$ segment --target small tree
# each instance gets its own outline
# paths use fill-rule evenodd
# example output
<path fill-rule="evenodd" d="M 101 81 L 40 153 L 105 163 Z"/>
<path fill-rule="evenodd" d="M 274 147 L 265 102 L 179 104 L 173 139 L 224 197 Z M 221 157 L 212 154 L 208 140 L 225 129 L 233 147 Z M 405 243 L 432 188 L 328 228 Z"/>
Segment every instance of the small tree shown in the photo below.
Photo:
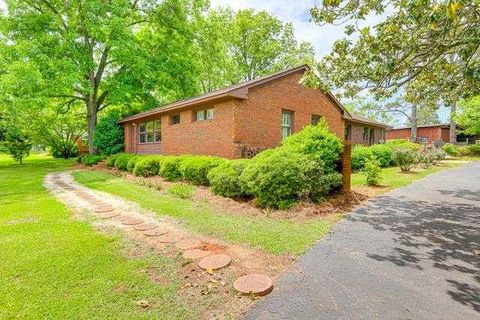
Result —
<path fill-rule="evenodd" d="M 121 112 L 116 111 L 115 112 L 111 112 L 101 119 L 97 125 L 97 129 L 94 135 L 94 145 L 97 150 L 102 153 L 109 155 L 117 153 L 122 152 L 124 148 L 124 134 L 122 126 L 118 124 L 118 120 L 122 118 Z"/>
<path fill-rule="evenodd" d="M 32 143 L 30 141 L 29 137 L 19 128 L 12 127 L 7 129 L 5 136 L 5 140 L 4 144 L 9 153 L 13 159 L 21 164 L 23 164 L 24 157 L 28 156 L 32 147 Z"/>
<path fill-rule="evenodd" d="M 374 186 L 378 186 L 380 183 L 382 179 L 381 173 L 380 162 L 375 158 L 367 160 L 364 167 L 364 172 L 366 176 L 366 180 L 368 185 Z"/>

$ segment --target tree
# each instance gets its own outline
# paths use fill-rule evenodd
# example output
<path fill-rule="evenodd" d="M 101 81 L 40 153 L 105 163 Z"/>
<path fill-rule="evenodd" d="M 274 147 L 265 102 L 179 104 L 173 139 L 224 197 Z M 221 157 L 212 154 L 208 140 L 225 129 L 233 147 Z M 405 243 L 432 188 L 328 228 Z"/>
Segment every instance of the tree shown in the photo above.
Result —
<path fill-rule="evenodd" d="M 480 45 L 480 3 L 476 1 L 459 0 L 439 1 L 434 0 L 424 1 L 333 0 L 329 0 L 311 10 L 312 18 L 317 24 L 336 23 L 351 21 L 355 24 L 346 26 L 346 36 L 358 34 L 358 40 L 354 41 L 349 37 L 336 42 L 331 53 L 320 62 L 316 71 L 321 80 L 315 84 L 325 89 L 342 88 L 347 95 L 353 95 L 364 89 L 369 89 L 377 96 L 388 97 L 404 89 L 407 101 L 414 104 L 418 103 L 444 105 L 451 107 L 454 114 L 456 103 L 462 98 L 478 94 L 480 87 L 480 56 L 478 52 Z M 388 8 L 389 13 L 387 18 L 373 27 L 358 28 L 358 23 L 370 14 L 384 14 Z M 451 132 L 455 133 L 453 120 Z"/>
<path fill-rule="evenodd" d="M 232 85 L 243 81 L 247 81 L 305 63 L 311 63 L 314 59 L 314 50 L 310 43 L 297 41 L 294 36 L 292 25 L 283 23 L 278 19 L 264 11 L 256 12 L 250 9 L 246 10 L 241 10 L 235 13 L 227 9 L 218 9 L 197 17 L 197 28 L 196 45 L 198 49 L 201 87 L 202 91 L 207 92 L 217 89 L 226 85 Z"/>
<path fill-rule="evenodd" d="M 14 160 L 18 162 L 22 165 L 23 163 L 23 159 L 30 154 L 30 151 L 32 147 L 31 141 L 28 135 L 20 128 L 12 124 L 7 128 L 5 135 L 5 140 L 3 143 L 7 150 Z"/>
<path fill-rule="evenodd" d="M 35 83 L 37 88 L 28 94 L 42 100 L 44 104 L 70 107 L 77 102 L 84 104 L 88 127 L 89 152 L 93 152 L 93 138 L 99 112 L 111 105 L 120 104 L 143 104 L 150 107 L 160 103 L 183 97 L 196 92 L 191 73 L 195 62 L 188 61 L 191 42 L 186 39 L 192 34 L 183 32 L 188 29 L 190 11 L 198 9 L 195 1 L 166 0 L 162 2 L 154 2 L 147 0 L 80 0 L 76 1 L 58 0 L 33 1 L 23 0 L 9 0 L 7 10 L 0 20 L 0 38 L 5 38 L 7 45 L 2 46 L 0 54 L 9 57 L 8 65 L 0 76 L 19 82 Z M 0 92 L 10 105 L 13 100 L 25 100 L 25 95 L 20 96 L 8 87 L 0 86 Z"/>
<path fill-rule="evenodd" d="M 118 110 L 111 110 L 108 114 L 104 115 L 100 120 L 97 126 L 98 130 L 95 132 L 94 139 L 94 144 L 97 149 L 102 153 L 109 155 L 121 152 L 124 150 L 124 134 L 122 126 L 118 124 L 118 120 L 124 117 L 122 115 Z"/>
<path fill-rule="evenodd" d="M 480 135 L 480 95 L 467 100 L 462 101 L 459 105 L 459 112 L 455 119 L 464 127 L 465 133 L 473 135 Z"/>

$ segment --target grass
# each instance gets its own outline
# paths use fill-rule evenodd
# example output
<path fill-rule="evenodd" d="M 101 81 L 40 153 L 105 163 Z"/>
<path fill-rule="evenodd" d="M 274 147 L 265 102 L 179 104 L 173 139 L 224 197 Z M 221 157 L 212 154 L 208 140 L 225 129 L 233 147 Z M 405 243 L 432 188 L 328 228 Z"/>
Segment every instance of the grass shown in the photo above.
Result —
<path fill-rule="evenodd" d="M 154 190 L 144 186 L 129 182 L 122 178 L 104 172 L 94 171 L 77 171 L 74 175 L 78 182 L 88 187 L 110 193 L 138 203 L 144 208 L 160 215 L 167 215 L 185 222 L 188 227 L 198 232 L 238 244 L 246 243 L 254 247 L 258 247 L 272 253 L 281 253 L 298 255 L 303 253 L 316 241 L 331 230 L 332 225 L 341 218 L 340 214 L 324 218 L 319 218 L 304 222 L 257 217 L 223 213 L 214 211 L 208 204 L 197 204 L 187 199 L 183 199 L 170 194 L 163 195 Z"/>
<path fill-rule="evenodd" d="M 446 169 L 453 168 L 462 164 L 463 163 L 444 161 L 440 165 L 432 166 L 426 169 L 420 168 L 414 168 L 411 172 L 407 173 L 401 172 L 399 167 L 382 168 L 382 176 L 381 187 L 375 187 L 375 194 L 381 194 L 393 189 L 399 188 L 410 184 L 417 180 L 425 177 L 429 175 Z M 367 186 L 366 177 L 362 172 L 352 174 L 352 187 Z M 473 158 L 465 161 L 471 161 Z"/>
<path fill-rule="evenodd" d="M 187 310 L 186 305 L 177 299 L 178 281 L 174 266 L 174 261 L 148 253 L 141 257 L 129 257 L 123 240 L 120 236 L 100 234 L 88 224 L 72 218 L 71 213 L 59 202 L 49 195 L 42 185 L 43 177 L 50 172 L 68 169 L 74 161 L 58 160 L 36 155 L 27 158 L 23 167 L 15 163 L 7 156 L 0 154 L 0 241 L 1 245 L 0 274 L 0 319 L 66 319 L 81 318 L 85 319 L 110 318 L 132 319 L 161 318 L 169 319 L 196 318 L 194 309 Z M 156 267 L 168 281 L 161 285 L 153 283 L 146 274 L 146 269 L 152 266 Z M 136 300 L 147 299 L 152 307 L 144 309 L 136 305 Z"/>

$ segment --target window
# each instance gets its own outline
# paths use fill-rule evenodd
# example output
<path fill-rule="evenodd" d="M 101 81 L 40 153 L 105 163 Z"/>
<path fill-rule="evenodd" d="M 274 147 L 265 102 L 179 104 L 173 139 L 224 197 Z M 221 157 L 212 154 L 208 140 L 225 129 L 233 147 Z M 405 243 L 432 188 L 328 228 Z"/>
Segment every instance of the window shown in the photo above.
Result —
<path fill-rule="evenodd" d="M 369 137 L 369 129 L 368 127 L 364 127 L 363 132 L 363 141 L 368 141 Z"/>
<path fill-rule="evenodd" d="M 423 144 L 427 144 L 428 142 L 428 137 L 420 137 L 419 140 L 419 142 Z"/>
<path fill-rule="evenodd" d="M 290 135 L 291 135 L 292 131 L 292 122 L 293 112 L 289 111 L 282 111 L 281 125 L 281 129 L 282 139 L 284 139 Z"/>
<path fill-rule="evenodd" d="M 208 108 L 210 109 L 205 109 L 196 111 L 194 120 L 196 121 L 200 121 L 209 120 L 214 118 L 214 109 L 212 108 Z"/>
<path fill-rule="evenodd" d="M 351 141 L 352 130 L 352 126 L 351 124 L 347 124 L 345 127 L 345 140 L 347 141 Z"/>
<path fill-rule="evenodd" d="M 181 123 L 180 122 L 180 114 L 177 114 L 170 117 L 170 124 L 172 125 Z"/>
<path fill-rule="evenodd" d="M 139 143 L 157 143 L 161 141 L 161 121 L 157 120 L 149 122 L 143 123 L 142 122 L 139 126 Z"/>
<path fill-rule="evenodd" d="M 311 123 L 312 125 L 316 125 L 320 122 L 321 118 L 321 116 L 319 115 L 312 114 L 311 117 Z"/>
<path fill-rule="evenodd" d="M 370 129 L 369 138 L 369 145 L 373 145 L 375 142 L 375 129 L 373 128 Z"/>

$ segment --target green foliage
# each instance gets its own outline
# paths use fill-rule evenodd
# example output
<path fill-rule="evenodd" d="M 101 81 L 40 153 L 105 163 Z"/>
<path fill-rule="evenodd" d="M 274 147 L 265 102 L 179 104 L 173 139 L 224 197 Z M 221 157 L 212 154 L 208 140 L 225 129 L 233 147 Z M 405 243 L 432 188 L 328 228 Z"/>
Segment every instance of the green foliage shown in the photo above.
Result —
<path fill-rule="evenodd" d="M 357 145 L 353 147 L 351 157 L 351 161 L 352 169 L 355 170 L 360 170 L 364 168 L 366 162 L 371 159 L 373 158 L 373 153 L 371 148 L 367 146 L 359 145 Z"/>
<path fill-rule="evenodd" d="M 133 171 L 134 175 L 137 176 L 148 177 L 158 175 L 161 165 L 163 158 L 162 156 L 149 156 L 143 158 L 139 161 L 136 164 Z"/>
<path fill-rule="evenodd" d="M 30 154 L 30 151 L 32 147 L 32 144 L 30 140 L 30 137 L 19 128 L 14 126 L 7 128 L 5 135 L 5 140 L 3 144 L 13 159 L 23 165 L 23 159 Z"/>
<path fill-rule="evenodd" d="M 307 155 L 317 161 L 321 161 L 323 169 L 327 173 L 333 172 L 336 170 L 343 148 L 341 141 L 338 137 L 329 131 L 325 120 L 322 120 L 319 124 L 306 126 L 301 131 L 290 136 L 285 139 L 282 144 L 282 148 Z"/>
<path fill-rule="evenodd" d="M 362 170 L 368 161 L 374 159 L 378 160 L 381 167 L 388 167 L 393 165 L 392 152 L 393 146 L 385 144 L 374 144 L 376 145 L 368 146 L 356 145 L 352 151 L 352 170 Z"/>
<path fill-rule="evenodd" d="M 451 143 L 446 143 L 442 148 L 448 155 L 453 156 L 459 156 L 460 153 L 459 146 L 457 146 Z"/>
<path fill-rule="evenodd" d="M 476 156 L 480 156 L 480 144 L 475 144 L 477 145 L 472 145 L 468 146 L 468 148 L 471 154 Z"/>
<path fill-rule="evenodd" d="M 364 165 L 364 173 L 366 176 L 366 180 L 368 185 L 377 186 L 379 185 L 382 179 L 381 172 L 382 174 L 382 170 L 380 166 L 380 161 L 376 160 L 375 158 L 371 158 L 366 161 Z"/>
<path fill-rule="evenodd" d="M 112 155 L 108 157 L 106 161 L 106 165 L 108 168 L 112 168 L 115 167 L 115 163 L 117 159 L 122 153 L 118 153 L 113 155 Z"/>
<path fill-rule="evenodd" d="M 396 148 L 393 152 L 393 159 L 395 162 L 400 168 L 402 172 L 409 172 L 414 166 L 418 164 L 419 160 L 419 155 L 417 152 L 412 150 L 408 148 Z"/>
<path fill-rule="evenodd" d="M 182 179 L 183 177 L 182 173 L 180 169 L 180 168 L 183 158 L 182 156 L 168 156 L 162 161 L 162 165 L 159 173 L 165 180 L 170 181 L 177 181 Z"/>
<path fill-rule="evenodd" d="M 290 207 L 301 199 L 308 199 L 314 201 L 318 201 L 324 196 L 328 195 L 332 189 L 341 185 L 341 175 L 337 173 L 326 174 L 323 169 L 321 162 L 315 160 L 310 156 L 280 147 L 261 153 L 248 163 L 240 177 L 240 182 L 242 187 L 246 192 L 255 196 L 257 204 L 262 207 L 271 207 L 285 209 Z"/>
<path fill-rule="evenodd" d="M 215 168 L 212 169 L 208 174 L 208 179 L 214 193 L 221 196 L 234 198 L 237 197 L 242 197 L 249 196 L 242 189 L 240 182 L 240 177 L 245 167 L 252 160 L 242 159 L 237 160 L 232 160 L 226 161 Z"/>
<path fill-rule="evenodd" d="M 185 180 L 197 185 L 208 185 L 209 183 L 207 175 L 210 170 L 216 167 L 226 160 L 220 158 L 207 156 L 184 156 L 181 163 L 180 168 L 182 175 Z"/>
<path fill-rule="evenodd" d="M 103 161 L 105 158 L 105 156 L 101 155 L 96 155 L 88 154 L 79 158 L 81 162 L 82 163 L 88 166 L 92 166 L 97 164 L 99 162 Z"/>
<path fill-rule="evenodd" d="M 123 171 L 127 171 L 128 162 L 129 162 L 131 158 L 135 157 L 137 155 L 133 154 L 121 153 L 122 154 L 118 154 L 115 158 L 115 162 L 114 166 L 119 170 Z"/>
<path fill-rule="evenodd" d="M 455 120 L 465 128 L 465 133 L 469 134 L 476 135 L 480 134 L 480 95 L 463 101 L 459 104 L 459 111 L 455 118 Z"/>
<path fill-rule="evenodd" d="M 98 152 L 109 155 L 118 153 L 123 151 L 124 147 L 124 138 L 123 127 L 117 122 L 122 118 L 122 114 L 117 111 L 109 113 L 105 116 L 101 118 L 97 124 L 96 129 L 94 134 L 93 143 Z"/>
<path fill-rule="evenodd" d="M 168 194 L 169 193 L 183 199 L 192 199 L 194 193 L 196 189 L 195 187 L 189 184 L 181 183 L 175 183 L 177 184 L 173 184 L 168 190 Z"/>
<path fill-rule="evenodd" d="M 127 171 L 131 173 L 133 173 L 135 167 L 137 163 L 143 159 L 143 157 L 141 156 L 133 156 L 128 162 L 127 167 Z"/>
<path fill-rule="evenodd" d="M 421 146 L 422 145 L 409 141 L 411 140 L 403 139 L 392 139 L 387 141 L 386 141 L 385 145 L 391 148 L 391 149 L 400 148 L 407 148 L 416 151 L 416 150 L 420 150 Z"/>
<path fill-rule="evenodd" d="M 50 150 L 51 155 L 55 158 L 62 158 L 66 159 L 76 157 L 78 156 L 78 148 L 75 142 L 74 142 L 70 140 L 58 140 L 57 142 L 51 145 Z"/>

